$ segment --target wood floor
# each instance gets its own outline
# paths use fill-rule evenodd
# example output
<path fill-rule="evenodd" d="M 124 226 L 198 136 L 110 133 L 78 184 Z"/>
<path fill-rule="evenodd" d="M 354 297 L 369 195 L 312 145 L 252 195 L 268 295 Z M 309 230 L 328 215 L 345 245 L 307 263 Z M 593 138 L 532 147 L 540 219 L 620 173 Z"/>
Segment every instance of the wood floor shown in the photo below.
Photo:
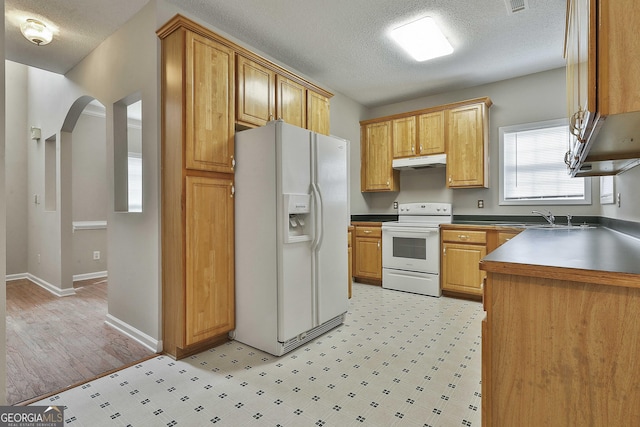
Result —
<path fill-rule="evenodd" d="M 98 279 L 75 283 L 76 296 L 58 297 L 25 279 L 8 282 L 6 287 L 7 301 L 6 315 L 7 339 L 7 404 L 14 404 L 60 390 L 73 384 L 78 384 L 152 355 L 150 350 L 104 323 L 107 313 L 107 279 Z"/>

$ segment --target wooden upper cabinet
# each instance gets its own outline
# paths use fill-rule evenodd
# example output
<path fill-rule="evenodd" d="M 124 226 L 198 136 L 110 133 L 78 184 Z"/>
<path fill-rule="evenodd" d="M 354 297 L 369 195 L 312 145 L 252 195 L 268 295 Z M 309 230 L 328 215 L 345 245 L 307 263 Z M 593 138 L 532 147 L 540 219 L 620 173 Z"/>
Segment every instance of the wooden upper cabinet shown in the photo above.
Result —
<path fill-rule="evenodd" d="M 312 91 L 307 90 L 307 128 L 315 132 L 326 135 L 330 135 L 330 103 L 329 98 L 325 96 Z"/>
<path fill-rule="evenodd" d="M 277 106 L 277 118 L 283 120 L 287 123 L 306 129 L 306 88 L 300 84 L 283 76 L 276 75 L 277 94 L 276 98 Z"/>
<path fill-rule="evenodd" d="M 398 191 L 399 187 L 399 176 L 398 171 L 392 169 L 392 125 L 391 121 L 386 121 L 369 124 L 362 127 L 361 132 L 361 191 Z"/>
<path fill-rule="evenodd" d="M 237 91 L 236 118 L 238 123 L 251 126 L 263 126 L 270 120 L 275 119 L 276 109 L 275 97 L 276 91 L 276 73 L 260 64 L 237 54 Z"/>
<path fill-rule="evenodd" d="M 234 137 L 234 111 L 235 107 L 234 86 L 234 51 L 220 43 L 191 32 L 187 30 L 186 35 L 185 71 L 186 79 L 185 97 L 186 105 L 186 167 L 189 169 L 233 173 Z"/>
<path fill-rule="evenodd" d="M 395 158 L 410 157 L 416 155 L 416 147 L 417 143 L 416 134 L 416 120 L 415 116 L 405 117 L 406 118 L 394 119 L 392 122 L 392 134 L 393 156 Z"/>
<path fill-rule="evenodd" d="M 484 120 L 488 115 L 488 109 L 485 103 L 480 103 L 452 109 L 448 111 L 447 166 L 447 186 L 451 188 L 462 187 L 488 187 L 488 119 Z"/>
<path fill-rule="evenodd" d="M 234 209 L 232 185 L 232 178 L 223 179 L 187 176 L 186 181 L 186 222 L 186 254 L 185 258 L 186 278 L 185 289 L 186 331 L 184 344 L 188 346 L 225 333 L 235 328 L 234 267 Z"/>
<path fill-rule="evenodd" d="M 445 153 L 445 123 L 446 111 L 436 111 L 436 112 L 421 114 L 416 117 L 417 123 L 417 152 L 419 155 L 440 154 Z"/>
<path fill-rule="evenodd" d="M 415 157 L 447 153 L 446 164 L 449 188 L 467 188 L 488 187 L 489 181 L 488 177 L 489 107 L 493 104 L 487 96 L 429 108 L 361 121 L 361 191 L 399 191 L 399 171 L 392 169 L 392 161 L 396 158 Z M 383 147 L 387 143 L 391 148 L 391 160 L 387 163 Z"/>

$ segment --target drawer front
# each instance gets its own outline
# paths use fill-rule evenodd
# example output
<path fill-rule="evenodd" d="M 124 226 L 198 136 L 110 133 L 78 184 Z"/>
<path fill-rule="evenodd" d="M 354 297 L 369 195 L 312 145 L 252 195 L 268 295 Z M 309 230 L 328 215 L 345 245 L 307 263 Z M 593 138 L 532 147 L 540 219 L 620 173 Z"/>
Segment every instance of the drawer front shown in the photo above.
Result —
<path fill-rule="evenodd" d="M 517 232 L 498 232 L 498 238 L 497 245 L 499 246 L 505 243 L 518 234 Z"/>
<path fill-rule="evenodd" d="M 356 228 L 356 236 L 359 237 L 381 237 L 381 227 L 375 227 L 359 226 L 357 227 Z"/>
<path fill-rule="evenodd" d="M 442 230 L 442 240 L 450 242 L 472 243 L 486 244 L 486 231 L 454 230 Z"/>

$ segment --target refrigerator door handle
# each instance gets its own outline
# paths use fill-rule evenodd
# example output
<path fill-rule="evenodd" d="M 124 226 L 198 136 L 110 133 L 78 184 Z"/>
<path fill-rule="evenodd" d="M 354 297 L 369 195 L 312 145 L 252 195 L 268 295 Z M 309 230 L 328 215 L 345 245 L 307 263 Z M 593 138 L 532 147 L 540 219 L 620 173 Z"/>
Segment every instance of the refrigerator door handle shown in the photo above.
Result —
<path fill-rule="evenodd" d="M 314 201 L 314 208 L 315 212 L 314 219 L 314 237 L 312 243 L 312 250 L 316 250 L 320 246 L 321 242 L 322 231 L 321 230 L 322 226 L 321 221 L 321 197 L 317 186 L 315 182 L 311 184 Z"/>
<path fill-rule="evenodd" d="M 317 243 L 316 247 L 322 246 L 323 236 L 324 209 L 322 195 L 322 191 L 319 184 L 315 183 L 314 185 L 317 193 L 317 197 L 318 201 L 317 205 L 318 207 L 317 209 L 318 213 L 316 216 L 316 224 L 318 224 L 318 232 Z"/>

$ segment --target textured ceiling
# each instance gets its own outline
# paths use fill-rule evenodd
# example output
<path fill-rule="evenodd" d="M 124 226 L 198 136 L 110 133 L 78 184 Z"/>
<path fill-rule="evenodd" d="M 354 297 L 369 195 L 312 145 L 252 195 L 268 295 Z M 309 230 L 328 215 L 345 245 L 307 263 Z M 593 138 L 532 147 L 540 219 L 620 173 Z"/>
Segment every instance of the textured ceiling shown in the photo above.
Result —
<path fill-rule="evenodd" d="M 371 107 L 505 79 L 564 66 L 562 55 L 566 0 L 528 0 L 528 9 L 510 15 L 504 0 L 304 0 L 166 0 L 240 40 L 304 74 L 321 85 L 345 95 L 366 106 Z M 145 5 L 146 0 L 5 0 L 7 59 L 60 73 L 67 71 Z M 431 16 L 438 22 L 454 48 L 454 54 L 419 64 L 398 48 L 388 36 L 390 29 L 424 16 Z M 25 13 L 56 25 L 60 29 L 51 45 L 38 47 L 23 40 L 14 21 Z"/>

